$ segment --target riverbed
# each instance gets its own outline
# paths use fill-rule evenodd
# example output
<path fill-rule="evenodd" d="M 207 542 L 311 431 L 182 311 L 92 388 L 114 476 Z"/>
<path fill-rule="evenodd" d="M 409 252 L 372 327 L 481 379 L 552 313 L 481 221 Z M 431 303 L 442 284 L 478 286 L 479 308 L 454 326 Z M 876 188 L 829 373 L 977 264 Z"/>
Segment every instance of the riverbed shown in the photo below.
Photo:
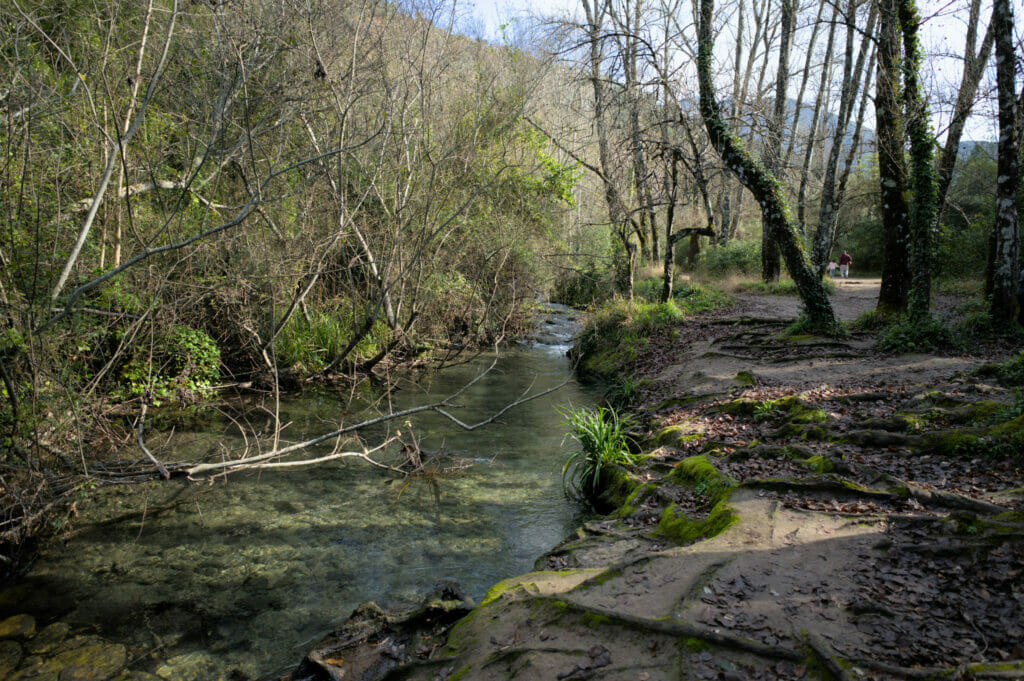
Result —
<path fill-rule="evenodd" d="M 595 392 L 574 382 L 565 352 L 572 331 L 571 312 L 558 307 L 543 317 L 534 341 L 413 381 L 407 380 L 386 399 L 374 394 L 375 406 L 352 407 L 346 396 L 324 391 L 284 399 L 279 408 L 283 442 L 298 441 L 387 409 L 401 410 L 452 394 L 493 363 L 495 367 L 458 397 L 453 414 L 466 423 L 483 420 L 514 400 L 569 381 L 561 390 L 514 407 L 493 424 L 468 432 L 433 412 L 366 433 L 371 442 L 398 430 L 435 456 L 425 474 L 402 478 L 357 460 L 335 461 L 304 469 L 252 471 L 197 483 L 184 480 L 104 487 L 78 503 L 74 529 L 39 555 L 23 582 L 0 597 L 0 613 L 29 612 L 42 624 L 58 619 L 127 645 L 136 667 L 169 679 L 273 679 L 291 670 L 313 644 L 349 615 L 357 604 L 371 599 L 391 608 L 412 605 L 439 579 L 454 579 L 476 600 L 498 580 L 530 570 L 536 558 L 568 535 L 586 513 L 563 496 L 560 477 L 562 463 L 573 446 L 557 408 L 594 404 Z M 246 444 L 235 425 L 227 420 L 216 427 L 161 433 L 150 445 L 179 458 L 239 452 Z M 251 426 L 268 432 L 266 411 L 250 418 Z M 307 453 L 326 454 L 331 444 Z M 249 435 L 251 453 L 258 443 Z"/>

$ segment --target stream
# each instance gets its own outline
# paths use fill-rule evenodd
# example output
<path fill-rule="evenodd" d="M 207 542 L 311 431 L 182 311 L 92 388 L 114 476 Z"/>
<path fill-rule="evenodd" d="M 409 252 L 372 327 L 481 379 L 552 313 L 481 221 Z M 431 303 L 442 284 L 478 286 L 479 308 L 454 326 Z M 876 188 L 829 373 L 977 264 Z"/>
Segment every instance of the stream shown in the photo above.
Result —
<path fill-rule="evenodd" d="M 444 452 L 436 465 L 459 470 L 402 479 L 353 458 L 305 468 L 241 473 L 199 484 L 181 480 L 103 487 L 77 504 L 78 518 L 66 539 L 51 542 L 18 585 L 0 595 L 0 617 L 21 611 L 34 615 L 41 626 L 58 619 L 128 646 L 134 665 L 166 679 L 272 679 L 289 672 L 320 638 L 341 623 L 358 603 L 374 600 L 386 607 L 411 607 L 438 579 L 454 579 L 477 601 L 496 581 L 531 570 L 535 559 L 566 537 L 584 516 L 561 492 L 561 465 L 573 446 L 557 406 L 594 404 L 597 393 L 574 382 L 565 352 L 574 329 L 571 311 L 552 305 L 538 325 L 535 340 L 500 352 L 494 369 L 463 393 L 453 414 L 467 423 L 483 420 L 529 390 L 536 393 L 570 379 L 563 389 L 511 409 L 497 422 L 468 433 L 435 413 L 418 414 L 411 425 L 424 450 Z M 282 399 L 283 440 L 296 442 L 361 418 L 337 395 L 324 391 Z M 452 394 L 495 360 L 493 353 L 403 386 L 390 397 L 396 411 Z M 163 456 L 191 460 L 210 452 L 237 451 L 244 445 L 235 427 L 224 425 L 158 435 L 149 446 L 162 445 Z M 329 453 L 330 444 L 302 455 Z M 408 424 L 393 422 L 389 428 L 408 431 Z"/>

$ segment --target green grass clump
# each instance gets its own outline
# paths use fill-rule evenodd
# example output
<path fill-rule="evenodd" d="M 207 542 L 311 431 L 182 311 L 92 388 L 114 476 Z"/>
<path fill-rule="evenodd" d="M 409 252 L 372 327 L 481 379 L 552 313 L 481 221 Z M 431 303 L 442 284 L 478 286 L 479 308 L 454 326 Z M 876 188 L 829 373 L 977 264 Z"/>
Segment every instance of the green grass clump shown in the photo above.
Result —
<path fill-rule="evenodd" d="M 351 340 L 353 331 L 358 325 L 353 319 L 351 312 L 316 312 L 307 320 L 300 315 L 293 316 L 276 339 L 274 349 L 278 362 L 302 374 L 314 374 L 323 370 L 343 352 Z M 353 359 L 366 359 L 375 355 L 387 337 L 387 326 L 383 320 L 378 320 L 367 335 L 357 344 L 352 353 Z"/>
<path fill-rule="evenodd" d="M 799 291 L 796 285 L 792 280 L 787 278 L 773 282 L 751 281 L 738 283 L 738 286 L 741 290 L 768 295 L 775 295 L 798 296 Z M 833 295 L 837 290 L 837 286 L 834 280 L 826 278 L 821 282 L 828 293 Z"/>
<path fill-rule="evenodd" d="M 713 287 L 691 286 L 678 291 L 679 298 L 663 303 L 624 300 L 620 298 L 613 299 L 590 314 L 571 352 L 571 357 L 582 372 L 606 378 L 613 378 L 621 373 L 624 365 L 633 360 L 646 348 L 649 336 L 681 322 L 686 315 L 718 308 L 730 304 L 733 297 Z"/>
<path fill-rule="evenodd" d="M 599 485 L 602 469 L 612 465 L 630 465 L 634 463 L 634 456 L 629 450 L 630 437 L 627 430 L 633 425 L 633 419 L 628 415 L 621 415 L 614 409 L 601 407 L 594 409 L 578 409 L 570 408 L 560 411 L 571 430 L 568 434 L 579 443 L 580 449 L 572 454 L 565 462 L 562 472 L 563 487 L 569 495 L 595 498 L 600 492 Z"/>

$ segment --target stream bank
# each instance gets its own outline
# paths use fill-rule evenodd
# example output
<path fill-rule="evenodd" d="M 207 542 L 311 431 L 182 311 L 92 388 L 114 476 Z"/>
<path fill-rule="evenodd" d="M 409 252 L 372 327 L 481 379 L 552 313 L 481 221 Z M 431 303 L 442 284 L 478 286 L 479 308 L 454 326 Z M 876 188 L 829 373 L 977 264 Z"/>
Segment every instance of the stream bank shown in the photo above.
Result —
<path fill-rule="evenodd" d="M 623 492 L 617 512 L 582 524 L 571 537 L 537 561 L 534 572 L 498 583 L 469 615 L 448 630 L 444 645 L 382 678 L 445 679 L 799 680 L 986 679 L 1024 678 L 1024 588 L 1024 466 L 1019 405 L 1014 393 L 1015 364 L 993 365 L 1007 356 L 877 355 L 872 337 L 856 334 L 842 340 L 786 335 L 788 320 L 747 317 L 728 312 L 690 320 L 649 338 L 645 349 L 624 368 L 641 386 L 635 409 L 647 426 L 646 463 L 610 476 Z"/>

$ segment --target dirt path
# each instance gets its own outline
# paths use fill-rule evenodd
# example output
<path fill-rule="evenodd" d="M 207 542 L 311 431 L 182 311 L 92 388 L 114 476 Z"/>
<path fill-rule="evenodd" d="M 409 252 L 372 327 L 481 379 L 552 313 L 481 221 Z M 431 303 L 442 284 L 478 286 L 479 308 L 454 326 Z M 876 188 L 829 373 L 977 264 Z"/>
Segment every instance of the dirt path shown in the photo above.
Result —
<path fill-rule="evenodd" d="M 649 342 L 644 354 L 628 369 L 643 387 L 636 409 L 648 427 L 645 464 L 624 474 L 606 473 L 614 514 L 588 524 L 537 563 L 537 572 L 500 583 L 471 614 L 454 626 L 443 645 L 390 653 L 405 660 L 400 678 L 696 680 L 811 679 L 859 680 L 1024 678 L 1024 465 L 1020 454 L 1022 418 L 1009 389 L 975 374 L 985 357 L 880 354 L 872 338 L 855 334 L 847 339 L 791 338 L 783 330 L 799 311 L 795 299 L 744 295 L 733 310 L 687 322 Z M 843 282 L 835 298 L 838 314 L 849 321 L 874 306 L 878 282 L 855 279 Z M 322 678 L 361 678 L 359 668 L 321 664 Z"/>
<path fill-rule="evenodd" d="M 852 321 L 865 312 L 873 310 L 877 301 L 880 283 L 880 279 L 851 277 L 846 279 L 835 279 L 837 290 L 831 297 L 837 316 L 844 321 Z M 785 319 L 794 320 L 800 313 L 800 300 L 794 296 L 776 296 L 745 294 L 739 294 L 739 303 L 736 310 L 753 317 Z"/>

